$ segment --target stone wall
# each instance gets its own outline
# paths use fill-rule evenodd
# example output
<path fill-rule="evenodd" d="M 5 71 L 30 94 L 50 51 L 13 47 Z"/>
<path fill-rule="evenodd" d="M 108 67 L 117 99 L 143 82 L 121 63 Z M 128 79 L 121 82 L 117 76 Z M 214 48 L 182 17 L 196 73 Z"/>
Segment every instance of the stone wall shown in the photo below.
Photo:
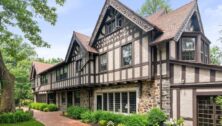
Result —
<path fill-rule="evenodd" d="M 166 79 L 162 79 L 162 107 L 165 112 L 169 115 L 170 115 L 171 109 L 171 93 L 170 84 L 170 80 Z M 159 88 L 160 86 L 160 80 L 158 79 L 156 80 L 154 81 L 156 82 L 154 82 L 157 87 Z M 160 91 L 159 92 L 160 94 Z M 160 103 L 160 100 L 159 101 Z"/>
<path fill-rule="evenodd" d="M 80 106 L 89 108 L 93 108 L 93 98 L 92 94 L 89 89 L 80 89 Z"/>
<path fill-rule="evenodd" d="M 145 81 L 146 82 L 142 82 L 142 92 L 140 97 L 138 111 L 139 113 L 143 113 L 148 112 L 151 108 L 159 106 L 159 99 L 160 99 L 159 95 L 160 97 L 159 92 L 159 88 L 157 84 L 153 82 L 149 82 Z"/>

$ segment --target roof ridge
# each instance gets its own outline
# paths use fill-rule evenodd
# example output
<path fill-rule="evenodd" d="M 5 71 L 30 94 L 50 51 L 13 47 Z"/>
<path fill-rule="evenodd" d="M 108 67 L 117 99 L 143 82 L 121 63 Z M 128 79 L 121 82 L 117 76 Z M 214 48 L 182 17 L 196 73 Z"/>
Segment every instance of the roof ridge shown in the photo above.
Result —
<path fill-rule="evenodd" d="M 167 13 L 165 14 L 170 14 L 171 13 L 179 10 L 189 5 L 190 4 L 194 3 L 196 0 L 194 0 L 190 1 L 190 2 L 183 5 L 179 7 L 174 10 L 170 11 Z"/>

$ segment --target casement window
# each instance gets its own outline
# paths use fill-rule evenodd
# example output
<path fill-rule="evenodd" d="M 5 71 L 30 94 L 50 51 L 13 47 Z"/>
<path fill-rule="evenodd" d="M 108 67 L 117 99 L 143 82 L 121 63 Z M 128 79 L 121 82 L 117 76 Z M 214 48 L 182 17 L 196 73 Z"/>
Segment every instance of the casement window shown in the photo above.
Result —
<path fill-rule="evenodd" d="M 106 71 L 107 69 L 107 65 L 108 61 L 107 57 L 107 53 L 106 53 L 100 56 L 100 71 Z"/>
<path fill-rule="evenodd" d="M 75 106 L 80 106 L 80 91 L 74 91 L 74 102 Z"/>
<path fill-rule="evenodd" d="M 45 75 L 41 75 L 40 82 L 41 80 L 41 85 L 44 85 L 48 83 L 48 77 L 45 73 Z"/>
<path fill-rule="evenodd" d="M 181 54 L 182 60 L 192 61 L 195 60 L 195 55 L 196 49 L 195 50 L 196 45 L 195 47 L 196 42 L 196 38 L 190 37 L 185 37 L 183 38 L 182 39 L 182 50 Z"/>
<path fill-rule="evenodd" d="M 209 60 L 209 45 L 205 42 L 202 40 L 201 45 L 201 59 L 202 63 L 204 63 L 208 64 L 209 62 L 208 58 Z"/>
<path fill-rule="evenodd" d="M 128 114 L 132 113 L 136 113 L 137 103 L 137 96 L 135 91 L 131 91 L 133 92 L 114 92 L 104 93 L 97 95 L 97 100 L 96 98 L 97 104 L 97 110 L 112 111 L 110 112 L 124 113 Z"/>
<path fill-rule="evenodd" d="M 122 66 L 125 66 L 132 65 L 132 44 L 128 44 L 124 46 L 123 46 L 121 51 L 122 55 Z"/>
<path fill-rule="evenodd" d="M 77 60 L 76 63 L 76 72 L 80 72 L 81 70 L 81 63 L 82 63 L 81 59 L 79 60 Z"/>
<path fill-rule="evenodd" d="M 111 21 L 106 24 L 106 34 L 112 33 L 115 29 L 116 25 L 115 20 Z"/>
<path fill-rule="evenodd" d="M 61 69 L 56 70 L 56 80 L 58 81 L 67 79 L 68 74 L 67 73 L 68 70 L 66 69 L 68 69 L 66 65 L 65 67 L 59 68 Z"/>

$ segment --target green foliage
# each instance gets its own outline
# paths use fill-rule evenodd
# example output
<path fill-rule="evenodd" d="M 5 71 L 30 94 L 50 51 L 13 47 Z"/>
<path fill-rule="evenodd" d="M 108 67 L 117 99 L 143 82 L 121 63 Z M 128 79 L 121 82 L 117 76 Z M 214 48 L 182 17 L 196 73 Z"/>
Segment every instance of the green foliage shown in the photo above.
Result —
<path fill-rule="evenodd" d="M 127 126 L 122 123 L 121 123 L 116 126 Z"/>
<path fill-rule="evenodd" d="M 38 61 L 44 63 L 52 64 L 56 64 L 61 62 L 64 60 L 61 58 L 53 58 L 49 59 L 41 58 L 36 58 L 35 61 Z"/>
<path fill-rule="evenodd" d="M 87 111 L 81 114 L 81 120 L 86 123 L 93 122 L 94 121 L 93 114 L 91 111 Z"/>
<path fill-rule="evenodd" d="M 1 0 L 0 3 L 2 9 L 0 13 L 0 20 L 1 18 L 0 26 L 0 30 L 1 34 L 0 39 L 0 43 L 3 42 L 7 42 L 13 39 L 16 32 L 12 33 L 11 30 L 17 30 L 19 29 L 23 34 L 23 38 L 25 38 L 31 42 L 34 45 L 41 47 L 49 47 L 49 44 L 43 40 L 42 39 L 40 35 L 41 31 L 38 25 L 38 23 L 37 19 L 41 18 L 53 25 L 55 25 L 55 24 L 57 17 L 56 12 L 56 8 L 48 5 L 50 3 L 46 0 Z M 55 3 L 59 5 L 63 5 L 64 1 L 65 0 L 54 0 Z"/>
<path fill-rule="evenodd" d="M 8 124 L 7 122 L 7 124 L 5 123 L 0 125 L 5 126 L 45 126 L 43 124 L 33 119 L 31 119 L 31 120 L 23 122 L 16 123 L 12 123 Z"/>
<path fill-rule="evenodd" d="M 70 106 L 72 107 L 68 107 L 67 112 L 68 117 L 70 117 L 74 119 L 80 119 L 81 118 L 81 114 L 85 112 L 90 111 L 86 108 L 77 106 Z"/>
<path fill-rule="evenodd" d="M 171 10 L 169 4 L 168 0 L 146 0 L 145 2 L 141 7 L 139 11 L 140 15 L 144 16 L 148 16 L 153 14 L 162 9 L 167 10 L 165 11 L 169 11 Z"/>
<path fill-rule="evenodd" d="M 211 64 L 217 65 L 221 65 L 222 61 L 222 51 L 219 46 L 213 46 L 210 50 L 210 58 Z"/>
<path fill-rule="evenodd" d="M 123 123 L 127 126 L 146 126 L 148 124 L 147 119 L 148 118 L 144 115 L 132 115 L 130 116 L 126 118 L 125 117 L 125 122 Z"/>
<path fill-rule="evenodd" d="M 182 118 L 177 119 L 179 120 L 173 119 L 175 120 L 166 121 L 164 124 L 167 126 L 183 126 L 184 124 L 184 119 Z"/>
<path fill-rule="evenodd" d="M 105 120 L 100 120 L 99 122 L 99 126 L 107 126 L 107 121 Z"/>
<path fill-rule="evenodd" d="M 23 99 L 25 100 L 21 100 L 21 105 L 24 106 L 29 106 L 33 101 L 29 99 Z"/>
<path fill-rule="evenodd" d="M 76 119 L 81 119 L 83 122 L 88 123 L 97 123 L 101 126 L 102 126 L 109 122 L 110 121 L 112 121 L 115 125 L 119 124 L 121 126 L 121 125 L 126 126 L 146 126 L 147 122 L 147 116 L 145 115 L 131 115 L 127 116 L 122 114 L 116 114 L 111 112 L 101 111 L 97 111 L 93 112 L 88 110 L 88 109 L 80 107 L 76 107 L 72 106 L 67 109 L 67 113 L 68 117 L 70 117 Z"/>
<path fill-rule="evenodd" d="M 216 96 L 216 104 L 220 105 L 222 108 L 222 96 L 218 96 L 217 98 Z"/>
<path fill-rule="evenodd" d="M 58 109 L 58 107 L 54 104 L 50 104 L 46 107 L 50 110 L 48 111 L 57 111 Z"/>
<path fill-rule="evenodd" d="M 58 110 L 58 107 L 54 104 L 39 103 L 38 103 L 31 103 L 29 107 L 33 109 L 34 109 L 47 112 L 48 111 L 54 111 Z"/>
<path fill-rule="evenodd" d="M 148 123 L 148 126 L 158 125 L 166 121 L 167 119 L 167 115 L 159 108 L 155 108 L 151 109 L 147 116 L 148 120 L 147 119 Z"/>
<path fill-rule="evenodd" d="M 27 121 L 32 119 L 32 114 L 29 112 L 24 112 L 20 110 L 13 113 L 13 112 L 8 113 L 4 113 L 0 114 L 0 123 L 14 123 Z"/>

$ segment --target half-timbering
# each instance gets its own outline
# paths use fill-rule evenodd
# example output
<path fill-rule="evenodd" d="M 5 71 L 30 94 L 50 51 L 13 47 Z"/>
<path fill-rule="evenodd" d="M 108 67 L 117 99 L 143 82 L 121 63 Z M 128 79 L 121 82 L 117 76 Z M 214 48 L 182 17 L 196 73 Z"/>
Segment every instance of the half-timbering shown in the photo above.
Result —
<path fill-rule="evenodd" d="M 52 65 L 35 62 L 33 63 L 30 78 L 35 96 L 35 101 L 53 103 L 57 104 L 61 110 L 65 109 L 71 105 L 80 105 L 96 110 L 110 111 L 120 113 L 143 113 L 149 111 L 150 108 L 157 106 L 161 107 L 170 117 L 175 118 L 184 117 L 186 126 L 207 125 L 219 125 L 219 119 L 222 112 L 216 105 L 213 100 L 215 96 L 222 95 L 222 67 L 213 65 L 210 65 L 209 50 L 210 42 L 205 35 L 198 7 L 197 1 L 193 1 L 175 10 L 168 12 L 162 10 L 154 14 L 147 17 L 141 17 L 117 0 L 106 0 L 106 1 L 91 37 L 82 34 L 74 31 L 64 62 L 52 66 Z"/>

